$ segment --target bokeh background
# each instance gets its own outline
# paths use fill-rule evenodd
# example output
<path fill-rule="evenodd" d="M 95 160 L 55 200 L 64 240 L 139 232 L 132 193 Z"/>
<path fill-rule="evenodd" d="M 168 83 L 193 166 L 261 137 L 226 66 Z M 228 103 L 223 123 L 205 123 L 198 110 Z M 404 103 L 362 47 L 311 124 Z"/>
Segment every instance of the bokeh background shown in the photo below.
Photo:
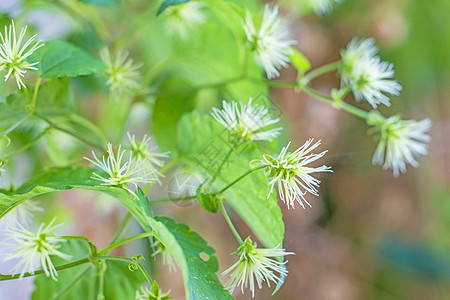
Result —
<path fill-rule="evenodd" d="M 391 299 L 450 299 L 450 111 L 450 0 L 344 0 L 327 14 L 318 16 L 305 9 L 302 0 L 290 1 L 271 2 L 279 5 L 281 13 L 289 20 L 292 37 L 298 41 L 296 47 L 309 58 L 314 67 L 338 60 L 340 52 L 353 37 L 374 37 L 379 45 L 381 58 L 394 63 L 397 79 L 403 87 L 402 95 L 391 98 L 392 108 L 379 108 L 387 116 L 400 111 L 404 118 L 419 120 L 429 116 L 433 122 L 428 156 L 419 158 L 420 166 L 416 169 L 409 167 L 407 173 L 394 178 L 391 172 L 370 164 L 376 144 L 364 122 L 294 90 L 271 89 L 270 94 L 282 110 L 282 118 L 289 133 L 284 137 L 299 146 L 310 137 L 323 140 L 323 148 L 330 150 L 322 162 L 333 167 L 333 173 L 323 174 L 319 197 L 308 196 L 313 208 L 289 210 L 282 203 L 286 231 L 284 248 L 297 254 L 288 258 L 289 275 L 280 291 L 271 298 L 271 289 L 264 288 L 256 294 L 255 299 L 309 299 L 316 300 Z M 202 43 L 194 40 L 182 41 L 164 36 L 162 20 L 153 20 L 158 1 L 125 0 L 117 4 L 125 8 L 84 6 L 76 1 L 23 1 L 1 0 L 2 23 L 7 24 L 13 16 L 19 24 L 28 24 L 44 40 L 58 38 L 66 39 L 94 53 L 105 41 L 117 48 L 129 47 L 132 56 L 146 57 L 144 68 L 157 63 L 166 53 L 197 52 L 202 56 Z M 48 220 L 54 214 L 66 220 L 64 233 L 85 234 L 101 247 L 107 245 L 125 212 L 113 199 L 88 192 L 68 191 L 40 200 L 46 210 L 37 219 Z M 194 203 L 184 205 L 168 204 L 155 205 L 155 213 L 166 215 L 187 224 L 198 233 L 216 250 L 222 272 L 235 261 L 230 254 L 237 246 L 223 218 L 204 211 Z M 108 136 L 114 139 L 117 126 L 126 121 L 135 132 L 152 134 L 152 110 L 147 108 L 157 100 L 149 99 L 133 108 L 131 119 L 120 119 L 121 106 L 112 104 L 104 113 L 104 97 L 100 94 L 84 98 L 94 89 L 89 80 L 77 79 L 77 99 L 94 121 L 109 129 Z M 152 271 L 163 290 L 171 289 L 174 299 L 184 299 L 184 293 L 181 272 L 169 273 L 157 256 Z M 0 283 L 0 299 L 28 299 L 27 295 L 33 288 L 32 279 Z M 2 181 L 23 182 L 34 167 L 29 157 L 23 156 L 15 161 L 17 171 Z M 324 93 L 339 85 L 339 78 L 332 72 L 315 80 L 311 86 Z M 175 170 L 167 174 L 160 187 L 152 188 L 152 196 L 165 196 Z M 117 250 L 116 254 L 129 255 L 139 249 L 145 253 L 148 245 L 143 241 Z M 197 106 L 207 112 L 213 104 L 217 104 L 221 95 L 206 90 L 203 96 L 214 99 Z M 152 84 L 159 86 L 170 83 L 169 76 L 180 69 L 175 68 L 154 79 Z M 261 11 L 262 4 L 255 0 L 233 1 L 256 12 Z M 244 237 L 251 232 L 235 214 L 231 216 Z M 296 70 L 290 68 L 282 71 L 280 80 L 295 80 Z M 138 20 L 130 39 L 124 39 L 130 27 L 124 26 L 134 18 Z M 34 149 L 36 155 L 43 155 L 45 141 Z M 127 234 L 139 233 L 139 226 L 133 222 Z M 249 292 L 242 296 L 236 289 L 236 299 L 251 299 Z M 88 26 L 94 26 L 102 39 L 93 35 Z M 7 273 L 8 266 L 2 262 L 1 273 Z M 57 141 L 63 141 L 64 136 L 56 136 Z M 370 109 L 363 102 L 360 107 Z M 211 27 L 210 33 L 219 28 Z"/>

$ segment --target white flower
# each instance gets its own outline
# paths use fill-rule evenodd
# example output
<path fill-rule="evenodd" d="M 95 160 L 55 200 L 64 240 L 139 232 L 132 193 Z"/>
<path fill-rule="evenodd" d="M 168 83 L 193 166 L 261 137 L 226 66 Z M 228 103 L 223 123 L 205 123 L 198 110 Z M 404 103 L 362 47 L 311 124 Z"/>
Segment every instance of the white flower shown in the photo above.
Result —
<path fill-rule="evenodd" d="M 128 58 L 128 51 L 119 51 L 114 58 L 112 57 L 108 49 L 105 48 L 100 51 L 100 57 L 105 67 L 104 73 L 107 78 L 107 82 L 106 83 L 111 93 L 112 99 L 119 100 L 124 96 L 132 96 L 139 90 L 141 77 L 138 69 L 142 66 L 138 64 L 133 64 L 133 60 Z"/>
<path fill-rule="evenodd" d="M 153 281 L 150 289 L 147 287 L 143 286 L 141 287 L 141 291 L 136 291 L 136 295 L 135 300 L 168 300 L 173 299 L 172 297 L 168 296 L 170 294 L 170 290 L 166 293 L 162 293 L 156 281 Z"/>
<path fill-rule="evenodd" d="M 279 122 L 278 118 L 272 120 L 267 108 L 261 105 L 252 105 L 252 97 L 245 106 L 241 101 L 239 105 L 234 101 L 230 103 L 223 101 L 223 110 L 213 108 L 212 116 L 232 133 L 238 141 L 267 140 L 269 141 L 278 136 L 282 128 L 281 127 L 270 129 L 265 129 L 266 127 Z"/>
<path fill-rule="evenodd" d="M 0 32 L 0 36 L 2 43 L 0 47 L 0 70 L 7 70 L 7 73 L 5 77 L 5 82 L 11 76 L 15 77 L 19 89 L 22 87 L 26 88 L 22 78 L 28 70 L 38 70 L 35 66 L 39 62 L 30 63 L 26 61 L 36 50 L 44 45 L 40 42 L 36 42 L 33 46 L 29 47 L 34 41 L 37 35 L 32 36 L 30 39 L 24 42 L 27 26 L 23 27 L 18 39 L 16 35 L 14 20 L 9 27 L 9 32 L 6 25 L 4 35 Z"/>
<path fill-rule="evenodd" d="M 165 13 L 167 17 L 166 24 L 166 29 L 168 33 L 173 35 L 176 34 L 182 38 L 180 39 L 187 40 L 191 31 L 197 26 L 206 22 L 206 16 L 203 10 L 205 4 L 201 2 L 195 2 L 191 1 L 177 5 L 166 7 Z"/>
<path fill-rule="evenodd" d="M 357 64 L 361 61 L 365 59 L 370 59 L 376 57 L 378 49 L 373 38 L 359 39 L 361 38 L 353 38 L 347 46 L 345 50 L 341 51 L 342 67 L 340 71 L 343 85 L 344 86 L 351 84 L 352 74 L 353 70 L 353 66 Z"/>
<path fill-rule="evenodd" d="M 432 124 L 431 120 L 427 118 L 420 121 L 410 120 L 401 120 L 400 116 L 395 115 L 385 119 L 378 113 L 373 112 L 369 116 L 367 123 L 374 126 L 373 130 L 379 133 L 379 142 L 374 154 L 372 161 L 373 165 L 383 165 L 383 169 L 392 169 L 395 177 L 402 173 L 406 173 L 406 163 L 417 168 L 418 162 L 414 159 L 419 155 L 427 155 L 427 143 L 431 141 L 431 137 L 426 132 L 430 129 Z"/>
<path fill-rule="evenodd" d="M 249 11 L 247 11 L 245 19 L 242 23 L 248 42 L 250 42 L 252 51 L 255 55 L 257 61 L 265 71 L 269 79 L 275 78 L 279 76 L 278 70 L 282 67 L 286 68 L 291 60 L 287 57 L 290 53 L 290 47 L 296 42 L 289 39 L 289 31 L 285 22 L 278 17 L 278 7 L 276 6 L 272 9 L 266 4 L 262 21 L 258 29 L 256 27 L 252 17 Z"/>
<path fill-rule="evenodd" d="M 324 165 L 316 168 L 308 167 L 310 163 L 315 161 L 322 157 L 327 151 L 327 150 L 317 154 L 311 154 L 309 153 L 321 144 L 320 140 L 311 146 L 313 139 L 308 139 L 305 144 L 292 153 L 287 153 L 290 143 L 284 148 L 276 159 L 270 156 L 265 154 L 261 163 L 266 166 L 265 171 L 265 175 L 270 181 L 271 189 L 268 196 L 272 193 L 276 184 L 282 201 L 286 203 L 288 208 L 293 207 L 296 200 L 304 209 L 303 201 L 311 207 L 310 203 L 304 197 L 307 191 L 312 194 L 318 196 L 318 192 L 316 187 L 319 187 L 320 181 L 309 174 L 319 172 L 332 172 L 330 167 Z"/>
<path fill-rule="evenodd" d="M 92 152 L 95 161 L 94 161 L 86 157 L 83 157 L 108 174 L 108 179 L 94 172 L 92 178 L 98 180 L 103 181 L 102 185 L 121 186 L 128 184 L 134 184 L 135 186 L 139 183 L 151 183 L 156 180 L 155 175 L 156 170 L 147 164 L 143 163 L 146 160 L 141 160 L 133 159 L 133 153 L 130 151 L 128 158 L 125 162 L 123 162 L 126 150 L 121 150 L 121 145 L 118 147 L 117 156 L 114 154 L 111 143 L 108 143 L 107 150 L 108 157 L 103 156 L 102 160 L 99 160 L 96 156 L 94 152 Z"/>
<path fill-rule="evenodd" d="M 127 131 L 127 135 L 130 142 L 130 149 L 133 154 L 133 158 L 141 161 L 146 164 L 148 168 L 156 177 L 163 176 L 162 174 L 158 172 L 158 169 L 164 165 L 163 158 L 168 158 L 168 152 L 164 153 L 159 153 L 156 148 L 149 148 L 149 143 L 151 138 L 144 134 L 142 141 L 136 140 L 135 135 L 131 135 Z"/>
<path fill-rule="evenodd" d="M 332 10 L 334 5 L 337 3 L 341 2 L 343 0 L 310 0 L 310 4 L 316 15 L 321 15 L 326 14 Z"/>
<path fill-rule="evenodd" d="M 54 219 L 46 226 L 43 222 L 35 233 L 28 230 L 18 223 L 16 223 L 17 228 L 11 229 L 7 229 L 6 233 L 14 242 L 8 246 L 12 250 L 3 258 L 6 260 L 15 259 L 19 259 L 18 263 L 11 269 L 11 273 L 20 272 L 20 278 L 23 278 L 26 272 L 34 274 L 34 266 L 36 261 L 39 260 L 42 268 L 46 276 L 51 278 L 57 282 L 57 272 L 49 256 L 54 255 L 66 260 L 70 259 L 71 255 L 64 254 L 58 250 L 61 246 L 57 244 L 66 240 L 53 236 L 52 231 L 64 224 L 60 224 L 53 227 Z"/>
<path fill-rule="evenodd" d="M 225 275 L 232 272 L 230 280 L 227 282 L 226 286 L 232 294 L 236 286 L 241 286 L 241 292 L 244 293 L 244 285 L 246 289 L 248 286 L 254 298 L 255 286 L 255 279 L 259 289 L 263 288 L 261 283 L 265 280 L 270 288 L 270 281 L 277 283 L 281 281 L 286 276 L 288 272 L 285 267 L 286 262 L 280 262 L 273 258 L 294 254 L 293 252 L 286 252 L 285 249 L 278 249 L 279 245 L 273 249 L 257 248 L 256 244 L 248 237 L 241 246 L 233 254 L 239 257 L 238 261 L 228 269 L 221 274 Z M 274 272 L 279 273 L 278 277 Z"/>
<path fill-rule="evenodd" d="M 390 80 L 394 75 L 393 65 L 387 62 L 381 61 L 379 57 L 369 58 L 368 57 L 363 59 L 353 66 L 351 82 L 353 92 L 357 101 L 364 99 L 375 109 L 379 103 L 390 106 L 389 98 L 382 93 L 384 92 L 393 95 L 398 95 L 402 88 L 395 80 Z"/>

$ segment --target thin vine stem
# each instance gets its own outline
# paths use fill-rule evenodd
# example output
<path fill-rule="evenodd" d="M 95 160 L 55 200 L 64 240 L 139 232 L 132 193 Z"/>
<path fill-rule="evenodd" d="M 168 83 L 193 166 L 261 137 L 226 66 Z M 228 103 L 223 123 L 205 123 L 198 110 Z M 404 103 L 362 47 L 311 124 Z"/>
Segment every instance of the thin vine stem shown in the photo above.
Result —
<path fill-rule="evenodd" d="M 109 245 L 99 252 L 98 255 L 101 256 L 105 255 L 113 249 L 129 242 L 139 239 L 151 236 L 155 233 L 152 232 L 147 232 L 127 238 Z"/>
<path fill-rule="evenodd" d="M 54 128 L 58 130 L 66 133 L 78 139 L 83 142 L 92 147 L 100 150 L 105 151 L 105 149 L 97 145 L 92 143 L 86 139 L 79 135 L 69 130 L 60 127 L 45 117 L 40 114 L 36 112 L 32 112 L 34 113 L 32 114 L 41 119 Z"/>
<path fill-rule="evenodd" d="M 151 204 L 156 203 L 160 203 L 176 201 L 180 201 L 189 200 L 197 198 L 197 195 L 191 195 L 193 196 L 188 196 L 173 198 L 167 198 L 161 199 L 149 200 L 150 205 Z"/>
<path fill-rule="evenodd" d="M 334 62 L 324 65 L 313 70 L 307 73 L 303 76 L 302 81 L 305 85 L 309 83 L 312 80 L 322 75 L 338 69 L 342 66 L 342 61 L 338 61 Z"/>
<path fill-rule="evenodd" d="M 54 268 L 58 271 L 62 270 L 67 269 L 91 262 L 91 258 L 87 257 L 77 261 L 63 265 Z M 19 278 L 21 274 L 14 274 L 8 275 L 0 274 L 0 281 L 5 281 L 10 280 L 17 279 Z M 28 272 L 24 274 L 23 278 L 40 275 L 45 274 L 45 271 L 41 269 L 36 271 L 32 273 Z"/>
<path fill-rule="evenodd" d="M 334 106 L 339 109 L 342 109 L 358 117 L 363 119 L 367 119 L 368 115 L 368 112 L 367 112 L 342 101 L 338 102 L 334 101 L 332 98 L 322 94 L 311 88 L 307 86 L 302 86 L 301 89 L 303 91 L 307 94 L 313 97 L 322 101 L 330 103 Z"/>
<path fill-rule="evenodd" d="M 221 208 L 221 210 L 226 221 L 232 232 L 239 243 L 241 246 L 243 243 L 243 241 L 236 229 L 231 220 L 224 206 L 223 202 L 219 202 L 219 204 Z"/>
<path fill-rule="evenodd" d="M 31 101 L 31 110 L 34 111 L 35 109 L 37 97 L 41 81 L 42 81 L 42 78 L 40 77 L 38 77 L 36 81 L 35 87 L 34 88 L 33 95 Z"/>
<path fill-rule="evenodd" d="M 127 213 L 122 221 L 120 226 L 110 243 L 109 245 L 111 245 L 117 242 L 123 235 L 129 223 L 132 218 L 132 215 L 128 210 Z"/>
<path fill-rule="evenodd" d="M 234 147 L 232 148 L 231 148 L 217 170 L 212 178 L 210 183 L 209 183 L 211 186 L 219 174 L 221 170 L 225 164 L 228 160 L 230 156 L 233 152 L 234 151 Z"/>
<path fill-rule="evenodd" d="M 218 192 L 215 194 L 221 194 L 238 182 L 253 172 L 264 168 L 266 166 L 260 166 L 249 170 L 234 180 L 233 181 Z"/>
<path fill-rule="evenodd" d="M 3 158 L 8 159 L 26 150 L 32 146 L 46 134 L 52 127 L 50 124 L 49 127 L 48 127 L 44 130 L 36 137 L 28 143 L 20 148 L 6 155 L 5 156 L 5 157 Z"/>

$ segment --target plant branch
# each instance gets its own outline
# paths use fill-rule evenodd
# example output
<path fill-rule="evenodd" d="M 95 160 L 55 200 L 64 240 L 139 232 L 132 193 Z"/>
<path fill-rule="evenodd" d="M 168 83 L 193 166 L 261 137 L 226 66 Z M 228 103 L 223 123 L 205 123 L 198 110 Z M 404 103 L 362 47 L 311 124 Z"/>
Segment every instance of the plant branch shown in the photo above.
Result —
<path fill-rule="evenodd" d="M 233 224 L 224 206 L 223 202 L 219 202 L 223 215 L 228 225 L 233 233 L 235 237 L 241 246 L 243 243 L 243 241 Z"/>

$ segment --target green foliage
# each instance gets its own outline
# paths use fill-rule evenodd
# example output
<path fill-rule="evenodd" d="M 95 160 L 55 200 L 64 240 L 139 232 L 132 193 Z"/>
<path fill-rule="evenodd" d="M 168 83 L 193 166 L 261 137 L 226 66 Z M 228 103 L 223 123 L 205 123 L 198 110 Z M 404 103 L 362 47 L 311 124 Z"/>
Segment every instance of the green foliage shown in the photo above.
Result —
<path fill-rule="evenodd" d="M 181 270 L 185 284 L 187 299 L 233 299 L 224 289 L 216 275 L 218 268 L 217 259 L 214 255 L 214 250 L 196 233 L 190 231 L 188 227 L 164 217 L 153 218 L 144 207 L 140 206 L 133 195 L 121 188 L 98 185 L 99 181 L 90 179 L 93 170 L 88 168 L 58 168 L 42 174 L 14 191 L 0 191 L 0 218 L 22 202 L 32 197 L 60 190 L 65 190 L 74 188 L 105 192 L 115 197 L 134 215 L 145 231 L 153 231 L 155 236 L 169 251 L 176 260 Z M 200 255 L 204 253 L 209 257 L 204 260 Z M 142 202 L 142 193 L 138 192 Z"/>
<path fill-rule="evenodd" d="M 101 73 L 104 67 L 102 63 L 99 60 L 95 59 L 82 49 L 67 42 L 56 40 L 55 40 L 44 43 L 46 44 L 38 50 L 33 56 L 33 60 L 39 61 L 38 67 L 38 71 L 41 76 L 45 78 L 72 77 Z"/>
<path fill-rule="evenodd" d="M 32 300 L 43 300 L 58 299 L 65 300 L 88 299 L 98 299 L 96 295 L 103 294 L 106 299 L 116 300 L 129 299 L 134 299 L 136 292 L 146 280 L 140 271 L 130 271 L 128 267 L 128 263 L 124 261 L 112 261 L 99 261 L 95 264 L 91 263 L 80 265 L 76 267 L 58 271 L 58 281 L 55 281 L 42 275 L 36 277 L 34 281 L 35 287 L 32 296 Z M 58 249 L 64 253 L 69 253 L 73 256 L 71 260 L 67 261 L 57 257 L 53 257 L 52 260 L 55 266 L 67 264 L 84 258 L 88 256 L 89 250 L 82 241 L 74 240 L 69 240 Z M 100 280 L 102 280 L 104 285 L 103 291 L 100 291 Z"/>

